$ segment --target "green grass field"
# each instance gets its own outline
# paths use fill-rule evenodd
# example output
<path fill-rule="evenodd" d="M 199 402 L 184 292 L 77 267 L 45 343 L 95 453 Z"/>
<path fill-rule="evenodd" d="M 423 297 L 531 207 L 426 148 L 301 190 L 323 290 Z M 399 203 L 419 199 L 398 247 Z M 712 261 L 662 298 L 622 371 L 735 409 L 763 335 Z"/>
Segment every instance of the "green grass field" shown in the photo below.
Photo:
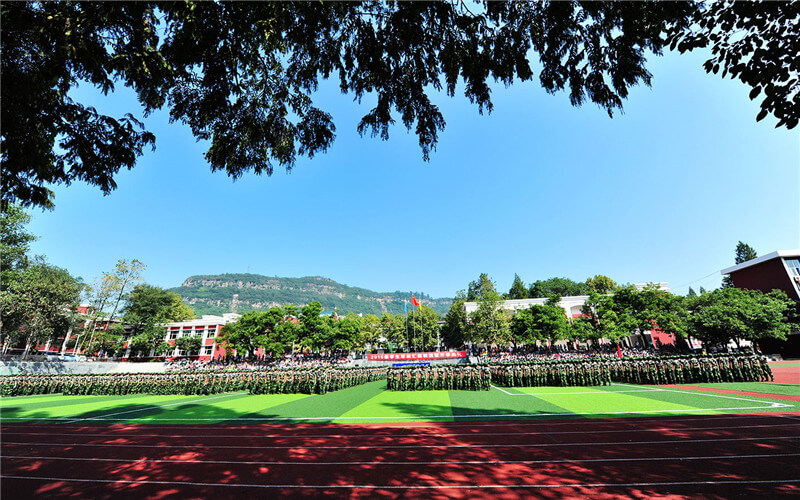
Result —
<path fill-rule="evenodd" d="M 385 390 L 385 382 L 380 381 L 323 395 L 250 395 L 246 393 L 231 393 L 208 396 L 77 396 L 49 395 L 3 398 L 0 402 L 0 419 L 5 422 L 116 423 L 154 424 L 271 423 L 352 423 L 416 421 L 427 422 L 504 419 L 589 418 L 787 411 L 797 411 L 799 402 L 758 397 L 747 397 L 622 384 L 600 387 L 582 387 L 494 388 L 484 392 L 448 391 L 393 392 Z M 742 383 L 701 385 L 754 392 L 797 395 L 800 386 L 784 384 Z"/>

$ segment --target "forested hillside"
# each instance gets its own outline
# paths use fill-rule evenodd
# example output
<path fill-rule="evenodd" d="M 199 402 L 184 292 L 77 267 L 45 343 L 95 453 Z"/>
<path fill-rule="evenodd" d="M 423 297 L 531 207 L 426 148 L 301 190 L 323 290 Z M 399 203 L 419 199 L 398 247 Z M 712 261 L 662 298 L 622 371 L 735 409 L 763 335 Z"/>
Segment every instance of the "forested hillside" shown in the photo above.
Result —
<path fill-rule="evenodd" d="M 337 311 L 343 315 L 349 312 L 380 315 L 387 313 L 398 314 L 403 313 L 403 301 L 407 299 L 409 311 L 413 308 L 410 302 L 412 293 L 398 291 L 385 293 L 344 285 L 324 277 L 282 278 L 251 274 L 223 274 L 219 275 L 200 275 L 187 278 L 181 286 L 170 290 L 179 294 L 185 302 L 194 308 L 198 316 L 204 314 L 220 314 L 226 312 L 242 312 L 252 310 L 266 310 L 273 306 L 282 306 L 286 304 L 304 305 L 314 301 L 320 302 L 326 311 Z M 447 298 L 434 299 L 422 292 L 413 292 L 418 299 L 441 315 L 445 315 L 453 299 Z"/>

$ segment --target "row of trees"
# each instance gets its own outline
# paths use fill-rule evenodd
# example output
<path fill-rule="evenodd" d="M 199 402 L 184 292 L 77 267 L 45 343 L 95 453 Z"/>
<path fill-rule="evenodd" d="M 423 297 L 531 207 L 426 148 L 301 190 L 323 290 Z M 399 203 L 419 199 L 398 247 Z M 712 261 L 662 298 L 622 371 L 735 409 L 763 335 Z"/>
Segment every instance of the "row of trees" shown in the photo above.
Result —
<path fill-rule="evenodd" d="M 224 342 L 228 350 L 235 350 L 239 355 L 253 356 L 258 348 L 275 356 L 305 350 L 320 352 L 327 351 L 345 351 L 371 349 L 379 347 L 405 349 L 411 346 L 424 350 L 433 349 L 437 344 L 438 316 L 434 310 L 424 305 L 406 316 L 386 313 L 379 317 L 372 314 L 361 316 L 352 313 L 342 317 L 332 315 L 322 315 L 323 309 L 319 302 L 313 302 L 302 307 L 291 305 L 271 308 L 267 311 L 253 311 L 244 313 L 238 320 L 224 326 L 217 341 Z"/>
<path fill-rule="evenodd" d="M 482 274 L 476 282 L 471 282 L 467 293 L 459 292 L 445 319 L 442 336 L 448 345 L 479 344 L 514 345 L 567 340 L 593 343 L 604 337 L 612 342 L 656 328 L 666 333 L 674 334 L 681 341 L 693 336 L 709 345 L 723 344 L 741 339 L 753 341 L 765 338 L 783 339 L 799 321 L 797 304 L 779 290 L 766 293 L 729 287 L 688 297 L 673 295 L 652 285 L 640 290 L 631 285 L 615 286 L 614 293 L 599 293 L 591 289 L 579 317 L 569 319 L 560 305 L 561 295 L 551 293 L 544 304 L 536 304 L 513 314 L 501 307 L 503 298 L 487 275 Z M 463 307 L 466 301 L 477 301 L 477 310 L 468 314 Z"/>
<path fill-rule="evenodd" d="M 43 256 L 31 256 L 30 245 L 37 238 L 25 229 L 31 217 L 18 206 L 10 205 L 0 215 L 0 307 L 2 311 L 0 322 L 0 338 L 5 352 L 10 345 L 23 345 L 26 353 L 33 346 L 50 342 L 60 334 L 71 330 L 75 322 L 77 306 L 85 286 L 79 278 L 74 277 L 67 271 L 47 263 Z"/>
<path fill-rule="evenodd" d="M 144 283 L 142 275 L 147 266 L 138 260 L 119 260 L 112 271 L 103 273 L 93 284 L 85 284 L 81 278 L 72 276 L 68 271 L 48 264 L 43 256 L 31 256 L 30 244 L 37 238 L 26 229 L 31 217 L 21 207 L 11 204 L 0 215 L 1 236 L 0 241 L 0 305 L 2 312 L 0 323 L 0 339 L 5 353 L 12 345 L 24 347 L 23 356 L 35 346 L 58 346 L 63 354 L 68 349 L 85 353 L 117 353 L 121 351 L 127 339 L 132 336 L 131 347 L 139 351 L 159 350 L 165 352 L 175 347 L 164 342 L 165 331 L 161 323 L 186 320 L 195 316 L 192 308 L 183 303 L 179 295 Z M 88 308 L 83 311 L 78 310 L 82 299 L 88 301 Z M 180 342 L 193 346 L 198 340 L 187 339 Z"/>
<path fill-rule="evenodd" d="M 587 295 L 591 292 L 603 294 L 613 292 L 618 286 L 616 282 L 607 276 L 599 275 L 589 278 L 583 282 L 577 282 L 567 278 L 556 277 L 545 280 L 538 280 L 526 286 L 519 275 L 515 274 L 511 287 L 503 297 L 508 299 L 544 298 L 554 295 L 561 297 Z M 467 296 L 468 300 L 476 300 L 478 290 L 488 278 L 485 274 L 482 274 L 478 281 L 471 282 L 468 289 Z"/>
<path fill-rule="evenodd" d="M 459 347 L 469 344 L 530 345 L 538 341 L 574 340 L 591 343 L 603 338 L 613 341 L 656 328 L 682 339 L 692 336 L 708 344 L 727 344 L 729 340 L 772 338 L 783 339 L 798 321 L 797 305 L 779 290 L 767 293 L 724 286 L 714 291 L 680 297 L 649 286 L 641 291 L 632 286 L 619 286 L 611 279 L 600 274 L 581 283 L 563 278 L 536 281 L 527 287 L 517 275 L 508 294 L 500 294 L 487 274 L 482 274 L 455 297 L 440 332 L 437 312 L 423 304 L 407 315 L 348 315 L 342 318 L 325 317 L 318 301 L 299 308 L 292 305 L 245 313 L 239 320 L 225 327 L 220 338 L 239 353 L 252 355 L 259 348 L 277 355 L 303 349 L 315 351 L 357 350 L 381 347 L 404 349 L 431 350 L 440 345 Z M 165 341 L 164 323 L 191 319 L 195 312 L 176 294 L 144 283 L 142 274 L 147 266 L 136 260 L 120 260 L 111 272 L 104 273 L 92 286 L 48 263 L 41 257 L 30 256 L 30 244 L 36 238 L 24 228 L 31 218 L 19 207 L 11 204 L 0 216 L 2 228 L 0 304 L 3 312 L 0 327 L 3 349 L 13 345 L 24 346 L 26 353 L 32 346 L 60 343 L 61 351 L 120 353 L 127 342 L 133 354 L 166 354 L 177 347 L 191 354 L 200 351 L 200 337 L 180 337 L 174 345 Z M 505 298 L 548 297 L 545 302 L 511 314 L 500 306 Z M 568 318 L 559 304 L 562 296 L 588 295 L 580 317 Z M 756 257 L 755 250 L 740 241 L 736 253 L 737 264 Z M 87 315 L 77 313 L 82 294 L 91 302 Z M 463 304 L 468 301 L 478 302 L 477 310 L 467 315 Z"/>

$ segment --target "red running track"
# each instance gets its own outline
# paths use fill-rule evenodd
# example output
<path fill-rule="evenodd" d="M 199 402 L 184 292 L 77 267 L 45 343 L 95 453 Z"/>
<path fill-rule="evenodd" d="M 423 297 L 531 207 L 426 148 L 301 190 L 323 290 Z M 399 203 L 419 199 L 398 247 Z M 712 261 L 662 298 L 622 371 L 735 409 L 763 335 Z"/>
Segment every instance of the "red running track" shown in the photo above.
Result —
<path fill-rule="evenodd" d="M 21 424 L 2 424 L 2 482 L 0 490 L 3 499 L 46 498 L 138 499 L 197 498 L 501 498 L 710 498 L 800 496 L 800 413 L 785 413 L 652 418 L 404 424 L 196 426 Z"/>
<path fill-rule="evenodd" d="M 800 384 L 800 366 L 781 366 L 784 365 L 789 365 L 797 363 L 797 361 L 785 361 L 787 362 L 770 363 L 770 367 L 773 373 L 775 383 L 790 384 Z"/>

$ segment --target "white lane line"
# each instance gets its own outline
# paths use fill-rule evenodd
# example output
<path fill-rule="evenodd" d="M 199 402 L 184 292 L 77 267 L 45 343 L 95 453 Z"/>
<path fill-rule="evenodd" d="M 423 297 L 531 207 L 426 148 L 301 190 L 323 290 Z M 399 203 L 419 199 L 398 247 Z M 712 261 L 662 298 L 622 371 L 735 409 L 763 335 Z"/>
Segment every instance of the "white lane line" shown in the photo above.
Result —
<path fill-rule="evenodd" d="M 300 417 L 235 417 L 236 421 L 263 422 L 344 421 L 391 421 L 398 422 L 420 420 L 436 420 L 500 418 L 542 418 L 566 416 L 579 416 L 632 415 L 688 413 L 751 410 L 786 408 L 794 407 L 794 405 L 777 403 L 772 403 L 767 406 L 715 408 L 700 408 L 622 411 L 610 412 L 575 412 L 553 413 L 545 412 L 532 414 L 520 413 L 496 414 L 444 415 L 410 416 L 352 416 Z M 117 422 L 121 420 L 129 422 L 186 422 L 205 421 L 214 422 L 229 421 L 233 418 L 161 418 L 157 417 L 121 418 L 94 417 L 90 420 Z M 2 419 L 7 422 L 25 422 L 30 421 L 47 422 L 51 421 L 56 422 L 73 423 L 75 418 L 57 417 L 40 418 L 32 417 L 13 417 Z"/>
<path fill-rule="evenodd" d="M 693 418 L 684 416 L 661 416 L 656 420 L 660 424 L 680 424 L 697 421 L 708 422 L 711 417 L 714 421 L 729 420 L 769 420 L 793 417 L 777 413 L 740 413 L 736 414 L 723 414 Z M 563 419 L 556 422 L 545 422 L 530 420 L 474 421 L 469 423 L 469 428 L 489 427 L 494 428 L 504 427 L 521 428 L 541 428 L 544 423 L 549 426 L 568 427 L 585 427 L 586 421 L 582 419 Z M 420 428 L 425 429 L 433 428 L 438 429 L 450 427 L 462 427 L 468 423 L 449 422 L 438 422 L 424 423 L 420 426 L 405 427 L 400 423 L 387 422 L 378 429 L 387 429 L 399 427 L 409 429 L 409 433 L 402 435 L 418 435 L 411 434 L 412 430 Z M 615 419 L 610 422 L 604 419 L 598 422 L 592 422 L 593 425 L 608 425 L 613 422 L 615 426 L 622 424 L 627 430 L 631 424 L 645 424 L 655 421 L 655 417 L 646 416 L 621 420 Z M 25 428 L 34 428 L 43 426 L 47 429 L 51 429 L 55 426 L 62 426 L 67 425 L 60 422 L 40 424 L 25 424 Z M 194 429 L 207 431 L 209 424 L 194 425 L 181 425 L 181 430 L 190 430 Z M 237 429 L 253 430 L 254 424 L 230 425 L 226 424 L 226 429 L 232 430 Z M 175 429 L 174 424 L 166 425 L 148 424 L 147 428 L 152 430 L 163 429 Z M 348 428 L 350 424 L 319 424 L 318 428 Z M 117 424 L 124 427 L 139 428 L 142 424 Z M 657 429 L 672 430 L 682 430 L 682 427 L 661 427 Z M 8 429 L 20 428 L 13 425 L 2 429 L 4 433 Z M 110 428 L 105 424 L 98 424 L 95 428 Z M 303 435 L 313 437 L 313 434 Z"/>
<path fill-rule="evenodd" d="M 156 408 L 164 408 L 184 404 L 189 404 L 199 402 L 205 402 L 211 400 L 241 395 L 246 393 L 237 392 L 239 393 L 227 393 L 223 395 L 186 401 L 181 401 L 173 403 L 160 405 L 158 404 L 149 404 L 150 406 L 146 408 L 142 408 L 105 414 L 95 417 L 79 418 L 71 417 L 69 422 L 64 423 L 72 423 L 89 421 L 94 420 L 108 420 L 107 417 L 145 411 L 150 411 Z M 131 403 L 135 404 L 135 399 Z M 116 421 L 120 419 L 112 419 Z M 125 402 L 130 404 L 130 402 Z"/>
<path fill-rule="evenodd" d="M 600 390 L 596 391 L 566 392 L 546 392 L 526 393 L 522 392 L 518 393 L 511 393 L 498 386 L 492 385 L 490 386 L 510 396 L 530 396 L 537 397 L 555 395 L 584 395 L 588 394 L 595 395 L 603 395 L 627 393 L 636 393 L 657 391 L 659 389 L 643 389 L 633 390 L 611 391 L 604 391 Z"/>
<path fill-rule="evenodd" d="M 777 453 L 775 454 L 727 455 L 688 457 L 656 457 L 622 458 L 572 459 L 532 460 L 508 460 L 424 461 L 353 461 L 337 462 L 301 461 L 244 461 L 208 460 L 150 459 L 87 458 L 73 457 L 29 456 L 3 455 L 0 458 L 20 460 L 34 460 L 106 462 L 144 464 L 149 463 L 160 464 L 164 463 L 189 464 L 250 465 L 304 465 L 308 466 L 359 465 L 415 465 L 468 465 L 537 464 L 631 462 L 678 461 L 731 460 L 761 458 L 800 457 L 800 453 Z"/>
<path fill-rule="evenodd" d="M 693 396 L 702 396 L 736 400 L 754 403 L 764 403 L 764 401 L 718 394 L 705 391 L 692 391 L 660 388 L 656 388 L 655 391 L 662 392 L 669 392 L 692 395 Z M 643 387 L 630 384 L 619 384 L 622 385 L 627 385 L 633 387 Z M 785 405 L 781 403 L 771 403 L 775 405 L 793 406 L 791 405 Z M 770 399 L 765 394 L 764 399 Z M 774 406 L 778 408 L 783 406 Z"/>
<path fill-rule="evenodd" d="M 309 485 L 287 484 L 247 484 L 213 483 L 182 481 L 87 479 L 29 476 L 0 475 L 0 478 L 41 481 L 108 483 L 114 484 L 143 485 L 195 486 L 206 487 L 243 488 L 274 489 L 327 489 L 411 490 L 483 489 L 540 489 L 563 488 L 619 488 L 665 486 L 733 485 L 758 484 L 777 484 L 800 483 L 800 479 L 795 478 L 775 480 L 727 480 L 705 481 L 656 482 L 616 483 L 528 484 L 479 484 L 421 485 L 365 485 L 351 484 L 347 485 L 337 484 Z"/>
<path fill-rule="evenodd" d="M 775 441 L 800 440 L 800 435 L 790 436 L 727 438 L 691 439 L 672 439 L 641 441 L 614 441 L 592 442 L 562 443 L 531 443 L 523 444 L 519 443 L 503 444 L 481 444 L 479 448 L 529 448 L 552 447 L 593 446 L 623 445 L 627 446 L 643 444 L 664 444 L 673 446 L 677 444 L 696 443 Z M 264 450 L 268 449 L 307 450 L 331 449 L 336 450 L 375 450 L 375 445 L 364 445 L 352 446 L 336 445 L 332 446 L 300 445 L 292 446 L 264 445 L 252 446 L 244 445 L 240 446 L 232 445 L 172 445 L 167 444 L 159 446 L 162 449 L 249 449 Z M 87 447 L 154 448 L 152 444 L 108 443 L 48 443 L 14 442 L 4 441 L 3 446 L 14 445 L 36 447 Z M 420 444 L 398 445 L 381 445 L 379 449 L 432 449 L 455 448 L 475 448 L 476 444 L 450 444 L 428 445 Z"/>
<path fill-rule="evenodd" d="M 278 434 L 222 434 L 205 436 L 205 439 L 236 439 L 240 438 L 249 439 L 324 439 L 358 437 L 359 439 L 406 438 L 420 439 L 429 438 L 449 438 L 467 436 L 478 437 L 526 435 L 524 436 L 541 435 L 606 434 L 622 433 L 629 434 L 639 432 L 654 432 L 677 431 L 684 432 L 699 431 L 791 427 L 800 427 L 799 423 L 728 426 L 670 428 L 672 427 L 631 428 L 612 430 L 566 431 L 537 431 L 464 433 L 374 434 L 370 435 L 332 434 L 301 435 L 297 434 L 286 435 Z M 133 438 L 142 437 L 150 437 L 176 439 L 183 438 L 197 439 L 197 435 L 177 434 L 145 434 L 89 433 L 80 432 L 81 437 Z M 74 433 L 27 432 L 10 431 L 3 431 L 3 435 L 58 436 L 74 436 Z"/>

